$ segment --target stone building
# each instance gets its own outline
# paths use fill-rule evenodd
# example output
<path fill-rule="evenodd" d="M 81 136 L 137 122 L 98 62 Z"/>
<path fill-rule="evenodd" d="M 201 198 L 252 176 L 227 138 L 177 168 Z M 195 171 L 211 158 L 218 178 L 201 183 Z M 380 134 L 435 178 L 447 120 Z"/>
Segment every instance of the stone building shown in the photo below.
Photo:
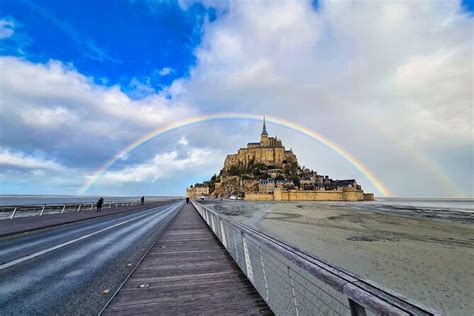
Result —
<path fill-rule="evenodd" d="M 290 180 L 283 179 L 283 180 L 271 178 L 267 179 L 263 179 L 259 181 L 258 188 L 258 192 L 263 193 L 271 193 L 273 192 L 275 188 L 283 188 L 287 186 L 292 186 L 294 185 L 292 181 Z"/>
<path fill-rule="evenodd" d="M 206 184 L 200 183 L 198 183 L 186 189 L 186 196 L 192 199 L 194 199 L 198 198 L 202 196 L 208 196 L 210 192 L 210 189 L 208 185 Z"/>
<path fill-rule="evenodd" d="M 209 195 L 216 198 L 234 196 L 243 197 L 247 200 L 286 201 L 306 200 L 311 201 L 353 201 L 374 200 L 373 194 L 365 193 L 355 179 L 335 180 L 326 175 L 321 175 L 317 172 L 308 168 L 299 166 L 296 156 L 291 150 L 286 150 L 280 139 L 268 135 L 264 117 L 262 131 L 260 137 L 260 142 L 251 142 L 244 148 L 240 148 L 237 153 L 227 155 L 224 162 L 224 166 L 219 175 L 215 174 L 209 181 L 197 184 L 187 189 L 187 196 L 194 198 Z"/>
<path fill-rule="evenodd" d="M 287 163 L 297 163 L 296 155 L 291 150 L 286 150 L 281 141 L 276 137 L 269 137 L 266 128 L 265 117 L 263 123 L 263 129 L 261 135 L 260 142 L 256 143 L 248 143 L 246 148 L 240 148 L 236 154 L 230 154 L 226 157 L 223 168 L 224 172 L 228 172 L 235 168 L 239 170 L 244 170 L 253 164 L 262 164 L 276 166 L 281 166 Z"/>

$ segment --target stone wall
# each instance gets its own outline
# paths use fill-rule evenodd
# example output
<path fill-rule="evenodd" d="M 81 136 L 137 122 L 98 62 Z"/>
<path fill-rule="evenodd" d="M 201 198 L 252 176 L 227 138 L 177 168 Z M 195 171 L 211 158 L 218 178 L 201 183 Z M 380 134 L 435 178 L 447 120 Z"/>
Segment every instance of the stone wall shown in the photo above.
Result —
<path fill-rule="evenodd" d="M 346 188 L 342 190 L 321 191 L 317 190 L 307 190 L 303 191 L 299 190 L 284 190 L 280 188 L 275 188 L 273 194 L 257 193 L 246 193 L 245 199 L 248 200 L 260 201 L 258 200 L 267 201 L 271 200 L 278 201 L 363 201 L 365 197 L 363 191 L 350 188 Z"/>
<path fill-rule="evenodd" d="M 254 192 L 250 192 L 245 194 L 245 200 L 260 201 L 273 201 L 274 199 L 274 198 L 273 194 L 262 193 Z"/>
<path fill-rule="evenodd" d="M 342 193 L 342 197 L 344 201 L 363 201 L 364 199 L 364 194 L 362 190 L 358 190 L 351 188 L 343 188 Z"/>
<path fill-rule="evenodd" d="M 364 198 L 364 201 L 374 201 L 374 194 L 372 193 L 365 193 L 363 194 Z"/>

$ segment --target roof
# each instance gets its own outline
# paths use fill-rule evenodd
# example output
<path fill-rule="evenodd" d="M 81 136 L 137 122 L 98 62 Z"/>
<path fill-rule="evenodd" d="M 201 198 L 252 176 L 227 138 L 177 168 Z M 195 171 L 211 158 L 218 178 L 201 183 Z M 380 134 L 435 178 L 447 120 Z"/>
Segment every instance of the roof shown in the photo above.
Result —
<path fill-rule="evenodd" d="M 209 185 L 200 183 L 198 183 L 194 185 L 196 186 L 194 187 L 209 187 Z"/>
<path fill-rule="evenodd" d="M 347 179 L 345 180 L 334 180 L 334 182 L 336 182 L 338 184 L 351 184 L 357 181 L 354 179 Z"/>
<path fill-rule="evenodd" d="M 265 116 L 264 118 L 263 116 L 263 129 L 261 135 L 265 135 L 268 136 L 268 134 L 266 130 Z"/>

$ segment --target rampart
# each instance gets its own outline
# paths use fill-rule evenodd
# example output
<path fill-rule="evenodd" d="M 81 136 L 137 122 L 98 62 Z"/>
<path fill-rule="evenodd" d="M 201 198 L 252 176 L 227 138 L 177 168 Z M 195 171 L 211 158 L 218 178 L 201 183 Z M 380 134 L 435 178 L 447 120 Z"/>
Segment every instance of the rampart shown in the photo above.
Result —
<path fill-rule="evenodd" d="M 275 188 L 273 193 L 267 193 L 249 192 L 245 194 L 245 199 L 253 201 L 370 201 L 374 199 L 373 194 L 364 194 L 363 190 L 359 190 L 352 188 L 344 188 L 340 190 L 323 191 L 319 190 L 284 190 L 280 188 Z"/>

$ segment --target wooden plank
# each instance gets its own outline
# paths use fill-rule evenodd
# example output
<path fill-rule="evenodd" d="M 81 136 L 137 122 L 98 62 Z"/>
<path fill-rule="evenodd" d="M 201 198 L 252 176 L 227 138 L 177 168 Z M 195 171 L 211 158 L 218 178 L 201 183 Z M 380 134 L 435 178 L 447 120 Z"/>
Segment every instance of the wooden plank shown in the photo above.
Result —
<path fill-rule="evenodd" d="M 122 288 L 105 310 L 104 314 L 124 315 L 143 314 L 192 314 L 196 315 L 217 314 L 236 315 L 243 314 L 250 315 L 273 314 L 267 305 L 202 219 L 191 204 L 184 207 L 176 217 L 165 232 Z M 149 284 L 147 288 L 140 288 L 140 284 Z"/>

